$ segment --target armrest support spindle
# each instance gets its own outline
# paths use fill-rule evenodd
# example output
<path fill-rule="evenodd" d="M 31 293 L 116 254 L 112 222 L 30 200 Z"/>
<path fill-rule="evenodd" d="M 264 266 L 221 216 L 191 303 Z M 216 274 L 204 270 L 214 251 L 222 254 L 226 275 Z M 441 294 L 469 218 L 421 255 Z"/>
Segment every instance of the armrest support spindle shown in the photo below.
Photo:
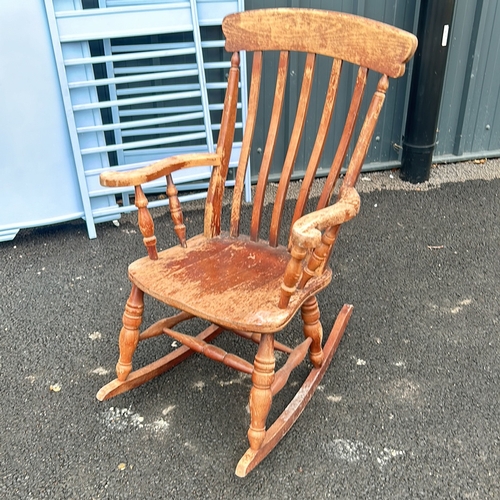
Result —
<path fill-rule="evenodd" d="M 166 176 L 167 184 L 166 194 L 167 194 L 169 201 L 169 207 L 171 215 L 172 220 L 174 224 L 174 229 L 182 247 L 186 249 L 186 227 L 183 222 L 183 215 L 180 203 L 177 195 L 178 191 L 173 181 L 172 176 L 170 174 Z"/>
<path fill-rule="evenodd" d="M 314 276 L 317 269 L 324 264 L 327 257 L 330 253 L 330 251 L 335 241 L 340 225 L 336 225 L 329 228 L 323 233 L 321 243 L 318 247 L 314 249 L 308 260 L 299 283 L 298 288 L 301 289 L 306 285 L 310 278 Z"/>
<path fill-rule="evenodd" d="M 148 201 L 140 185 L 135 186 L 135 204 L 138 209 L 138 221 L 139 227 L 143 236 L 143 240 L 151 260 L 157 260 L 158 258 L 156 243 L 156 237 L 154 234 L 154 223 L 148 208 L 147 210 Z"/>
<path fill-rule="evenodd" d="M 295 293 L 297 284 L 302 274 L 302 262 L 306 255 L 307 250 L 298 246 L 294 245 L 291 250 L 291 258 L 286 267 L 282 286 L 281 287 L 281 294 L 278 307 L 283 310 L 288 306 L 291 296 Z"/>
<path fill-rule="evenodd" d="M 356 216 L 359 210 L 360 200 L 358 193 L 354 188 L 348 187 L 342 193 L 340 198 L 334 205 L 315 211 L 300 218 L 293 225 L 291 237 L 291 258 L 286 267 L 282 284 L 279 308 L 287 308 L 291 297 L 296 290 L 305 286 L 308 281 L 325 262 L 329 255 L 340 225 Z M 303 262 L 309 250 L 310 255 L 306 266 L 303 269 Z"/>

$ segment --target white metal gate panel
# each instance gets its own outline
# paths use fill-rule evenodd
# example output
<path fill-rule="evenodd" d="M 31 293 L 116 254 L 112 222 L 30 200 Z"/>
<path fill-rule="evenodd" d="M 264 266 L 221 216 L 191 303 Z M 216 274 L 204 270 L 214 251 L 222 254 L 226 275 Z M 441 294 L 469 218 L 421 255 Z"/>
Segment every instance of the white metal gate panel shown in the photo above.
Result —
<path fill-rule="evenodd" d="M 99 184 L 99 173 L 110 168 L 122 171 L 139 167 L 166 156 L 199 151 L 213 151 L 220 124 L 219 117 L 222 107 L 230 54 L 224 54 L 222 34 L 217 28 L 225 15 L 243 9 L 242 0 L 232 1 L 198 0 L 181 1 L 99 0 L 99 8 L 83 9 L 81 0 L 45 0 L 81 192 L 89 236 L 96 237 L 94 223 L 119 218 L 119 213 L 135 209 L 128 200 L 131 190 L 105 188 Z M 180 191 L 188 188 L 191 194 L 182 196 L 184 200 L 204 197 L 211 167 L 207 166 L 177 172 L 174 179 Z M 237 128 L 241 129 L 246 113 L 246 82 L 244 60 L 242 64 L 241 93 Z M 241 144 L 236 138 L 230 165 L 236 166 Z M 166 183 L 162 180 L 147 184 L 146 190 L 157 190 Z M 167 204 L 167 199 L 152 201 L 151 206 Z M 246 197 L 250 197 L 250 186 L 248 178 Z M 211 36 L 204 40 L 203 29 Z"/>

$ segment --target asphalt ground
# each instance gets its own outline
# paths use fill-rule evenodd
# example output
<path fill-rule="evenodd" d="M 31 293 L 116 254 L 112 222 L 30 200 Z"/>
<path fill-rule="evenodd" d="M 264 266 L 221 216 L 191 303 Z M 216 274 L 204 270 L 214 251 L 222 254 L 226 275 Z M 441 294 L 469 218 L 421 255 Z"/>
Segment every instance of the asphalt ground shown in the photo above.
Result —
<path fill-rule="evenodd" d="M 98 225 L 98 239 L 89 241 L 83 221 L 21 231 L 13 241 L 0 244 L 0 464 L 0 497 L 7 499 L 194 499 L 285 499 L 308 498 L 371 499 L 500 499 L 500 338 L 500 175 L 464 180 L 458 175 L 426 187 L 391 188 L 396 172 L 364 176 L 360 182 L 362 205 L 360 215 L 342 228 L 333 258 L 334 282 L 319 297 L 324 328 L 329 330 L 342 303 L 354 303 L 354 314 L 325 378 L 297 423 L 259 467 L 243 480 L 234 475 L 234 468 L 247 447 L 249 379 L 197 354 L 168 373 L 132 391 L 102 403 L 94 397 L 99 388 L 114 377 L 118 333 L 129 286 L 126 274 L 127 264 L 145 253 L 133 215 L 123 217 L 118 228 L 110 223 Z M 171 340 L 160 338 L 142 342 L 135 357 L 136 367 L 173 349 Z M 168 215 L 161 209 L 155 209 L 157 231 L 161 249 L 175 243 Z M 215 343 L 252 359 L 255 348 L 224 333 Z M 185 203 L 184 212 L 190 236 L 203 227 L 199 203 Z M 169 314 L 165 307 L 147 300 L 145 318 L 147 324 Z M 292 394 L 288 389 L 277 395 L 270 419 L 276 418 Z M 306 364 L 294 371 L 291 380 L 295 390 L 307 374 Z M 296 321 L 279 339 L 301 338 L 300 324 Z M 486 162 L 498 175 L 499 163 Z M 185 327 L 193 333 L 199 325 Z"/>

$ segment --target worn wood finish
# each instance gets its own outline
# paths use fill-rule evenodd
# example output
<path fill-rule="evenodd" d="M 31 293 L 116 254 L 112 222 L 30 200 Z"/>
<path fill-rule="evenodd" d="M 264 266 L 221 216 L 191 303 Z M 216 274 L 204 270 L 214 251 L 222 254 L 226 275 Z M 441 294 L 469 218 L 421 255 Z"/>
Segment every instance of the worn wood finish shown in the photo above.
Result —
<path fill-rule="evenodd" d="M 128 391 L 141 385 L 164 373 L 177 365 L 195 353 L 196 352 L 185 346 L 181 347 L 163 357 L 148 365 L 133 371 L 129 375 L 124 381 L 120 381 L 118 378 L 108 383 L 99 390 L 96 397 L 100 401 L 106 400 Z M 209 342 L 218 336 L 224 330 L 216 325 L 212 325 L 199 334 L 196 338 L 204 341 Z"/>
<path fill-rule="evenodd" d="M 318 130 L 317 135 L 303 181 L 301 186 L 292 221 L 292 227 L 298 218 L 300 218 L 303 214 L 319 164 L 325 145 L 337 96 L 342 64 L 342 60 L 336 58 L 333 62 L 323 110 Z"/>
<path fill-rule="evenodd" d="M 117 377 L 120 381 L 124 381 L 132 370 L 132 358 L 138 344 L 140 331 L 139 329 L 142 322 L 142 317 L 144 309 L 144 291 L 133 285 L 130 295 L 125 307 L 125 311 L 123 315 L 123 326 L 120 332 L 119 341 L 119 349 L 120 353 L 118 362 L 116 366 Z"/>
<path fill-rule="evenodd" d="M 100 182 L 103 186 L 112 187 L 138 186 L 168 175 L 176 171 L 188 168 L 200 166 L 220 166 L 221 162 L 221 157 L 216 153 L 192 153 L 190 154 L 180 155 L 160 160 L 150 165 L 134 170 L 119 172 L 111 170 L 105 172 L 100 175 Z"/>
<path fill-rule="evenodd" d="M 262 52 L 254 52 L 253 59 L 251 77 L 251 83 L 249 95 L 248 112 L 240 156 L 236 175 L 231 216 L 231 221 L 230 236 L 235 237 L 239 236 L 240 226 L 240 217 L 244 186 L 245 176 L 247 170 L 254 133 L 259 101 L 262 71 Z"/>
<path fill-rule="evenodd" d="M 344 60 L 360 66 L 369 67 L 378 72 L 395 78 L 404 75 L 405 64 L 412 56 L 417 46 L 417 40 L 415 36 L 386 24 L 354 15 L 313 9 L 283 9 L 256 10 L 227 16 L 223 21 L 222 27 L 226 38 L 226 51 L 261 51 L 278 50 L 310 52 Z"/>
<path fill-rule="evenodd" d="M 216 153 L 220 159 L 220 165 L 214 166 L 208 189 L 205 210 L 204 231 L 205 237 L 213 237 L 219 235 L 221 228 L 221 221 L 222 203 L 225 185 L 229 164 L 234 134 L 238 100 L 239 64 L 240 60 L 239 55 L 236 51 L 232 56 L 231 61 L 231 67 L 229 71 L 227 91 L 225 97 L 220 130 Z"/>
<path fill-rule="evenodd" d="M 248 439 L 250 444 L 250 448 L 255 451 L 260 448 L 266 436 L 266 423 L 268 414 L 270 410 L 273 396 L 271 387 L 274 380 L 274 369 L 275 365 L 274 346 L 273 336 L 270 334 L 261 335 L 258 351 L 255 357 L 252 379 L 253 386 L 250 392 L 250 397 L 249 404 L 251 417 L 250 422 L 250 427 L 248 431 Z"/>
<path fill-rule="evenodd" d="M 291 373 L 303 360 L 307 354 L 313 338 L 308 338 L 297 346 L 290 354 L 285 364 L 276 373 L 273 381 L 271 385 L 271 392 L 274 397 L 286 384 Z"/>
<path fill-rule="evenodd" d="M 281 52 L 279 61 L 277 78 L 275 90 L 275 95 L 267 139 L 262 161 L 255 195 L 250 232 L 250 236 L 253 242 L 258 240 L 262 215 L 262 211 L 268 178 L 277 138 L 279 126 L 281 118 L 286 86 L 289 56 L 289 52 Z"/>
<path fill-rule="evenodd" d="M 306 119 L 311 94 L 316 56 L 309 53 L 306 60 L 303 76 L 302 85 L 294 126 L 292 132 L 286 157 L 283 166 L 271 220 L 269 242 L 271 246 L 278 246 L 279 231 L 281 223 L 285 200 L 296 159 Z"/>
<path fill-rule="evenodd" d="M 150 260 L 157 260 L 158 257 L 156 245 L 157 238 L 154 234 L 154 223 L 151 215 L 147 207 L 148 205 L 148 201 L 143 191 L 141 186 L 135 186 L 135 204 L 138 210 L 138 224 L 143 237 L 143 241 L 148 253 Z"/>
<path fill-rule="evenodd" d="M 320 368 L 313 368 L 299 390 L 283 412 L 278 418 L 269 428 L 266 433 L 266 437 L 258 450 L 248 449 L 239 462 L 236 469 L 236 475 L 240 477 L 244 477 L 256 467 L 274 448 L 290 429 L 303 411 L 320 383 L 330 363 L 344 333 L 353 310 L 353 305 L 344 305 L 336 319 L 333 327 L 323 348 L 324 354 L 324 361 Z"/>
<path fill-rule="evenodd" d="M 280 288 L 290 255 L 285 247 L 273 248 L 266 244 L 251 242 L 248 237 L 230 238 L 227 234 L 213 239 L 199 235 L 188 240 L 186 249 L 177 246 L 158 253 L 158 261 L 152 261 L 147 257 L 137 260 L 129 266 L 129 280 L 151 296 L 175 308 L 220 325 L 227 329 L 253 333 L 271 333 L 279 331 L 288 323 L 305 300 L 327 286 L 331 279 L 331 270 L 327 269 L 323 274 L 310 280 L 306 287 L 293 295 L 288 308 L 279 309 Z"/>
<path fill-rule="evenodd" d="M 116 379 L 102 388 L 97 397 L 107 399 L 144 383 L 174 366 L 195 352 L 251 375 L 249 441 L 250 447 L 238 464 L 236 473 L 243 477 L 268 454 L 294 423 L 310 399 L 329 365 L 352 312 L 352 306 L 343 306 L 325 343 L 316 295 L 330 283 L 332 275 L 328 262 L 341 226 L 359 212 L 360 200 L 355 187 L 388 88 L 388 76 L 400 76 L 416 47 L 415 37 L 398 29 L 350 15 L 304 9 L 271 9 L 228 16 L 223 23 L 227 50 L 233 52 L 216 153 L 184 155 L 159 161 L 150 166 L 127 172 L 107 172 L 101 176 L 101 182 L 110 187 L 134 186 L 139 225 L 148 254 L 128 266 L 132 290 L 126 305 L 119 339 L 120 353 Z M 333 56 L 330 78 L 316 137 L 290 226 L 287 230 L 285 246 L 279 243 L 287 193 L 308 115 L 308 104 L 313 95 L 315 69 L 319 62 L 318 54 Z M 279 51 L 275 93 L 252 210 L 248 237 L 240 233 L 243 185 L 258 117 L 259 97 L 265 56 L 268 50 Z M 290 52 L 295 50 L 307 53 L 294 123 L 271 215 L 269 241 L 261 239 L 264 205 L 268 180 L 285 100 Z M 349 110 L 326 183 L 315 211 L 305 214 L 312 183 L 324 151 L 343 67 L 351 61 L 359 66 Z M 254 50 L 248 112 L 235 184 L 229 231 L 222 227 L 223 196 L 235 126 L 239 78 L 239 50 Z M 202 165 L 213 166 L 206 203 L 203 234 L 188 239 L 181 208 L 171 174 L 177 170 Z M 171 215 L 180 245 L 157 252 L 153 221 L 141 185 L 166 175 Z M 167 334 L 185 345 L 150 365 L 132 371 L 132 358 L 139 341 Z M 309 375 L 286 410 L 269 426 L 267 421 L 273 398 L 287 383 L 292 372 L 309 354 L 312 367 Z M 223 329 L 258 344 L 255 360 L 251 363 L 210 343 Z M 161 319 L 140 333 L 144 307 L 144 293 L 179 310 L 173 317 Z M 277 342 L 275 337 L 300 310 L 305 338 L 295 349 Z M 174 330 L 176 324 L 199 317 L 212 325 L 195 337 Z M 361 118 L 368 71 L 382 72 L 365 117 Z M 335 203 L 329 205 L 351 143 L 356 144 Z M 288 360 L 275 373 L 275 354 L 277 350 L 287 354 Z M 364 122 L 356 139 L 357 117 Z"/>
<path fill-rule="evenodd" d="M 176 233 L 180 243 L 182 247 L 186 247 L 186 227 L 183 220 L 183 215 L 178 196 L 178 191 L 173 181 L 171 173 L 166 177 L 167 181 L 167 186 L 166 193 L 169 200 L 169 208 L 171 215 L 172 220 L 174 224 L 174 230 Z"/>
<path fill-rule="evenodd" d="M 382 75 L 378 83 L 376 91 L 373 96 L 362 127 L 347 171 L 342 184 L 340 196 L 342 196 L 342 191 L 354 187 L 358 178 L 363 163 L 366 157 L 367 151 L 385 99 L 385 94 L 389 85 L 389 81 L 386 75 Z"/>
<path fill-rule="evenodd" d="M 254 333 L 244 332 L 237 330 L 233 330 L 234 333 L 259 345 L 261 337 L 261 334 Z M 293 353 L 293 349 L 275 340 L 274 341 L 274 349 L 281 352 L 289 354 Z"/>
<path fill-rule="evenodd" d="M 185 312 L 181 312 L 171 317 L 160 320 L 155 323 L 142 332 L 139 336 L 139 341 L 145 340 L 151 338 L 162 335 L 164 334 L 163 329 L 166 328 L 172 328 L 181 322 L 188 320 L 193 318 L 193 315 Z"/>
<path fill-rule="evenodd" d="M 163 332 L 192 350 L 202 354 L 211 359 L 222 363 L 229 367 L 248 374 L 252 374 L 253 370 L 253 365 L 245 360 L 216 346 L 211 345 L 204 341 L 188 335 L 177 332 L 169 328 L 164 328 Z"/>
<path fill-rule="evenodd" d="M 367 68 L 359 68 L 355 86 L 347 117 L 339 144 L 336 151 L 332 164 L 320 197 L 318 202 L 317 209 L 321 209 L 325 207 L 329 204 L 331 197 L 339 176 L 341 169 L 344 163 L 348 148 L 351 141 L 354 130 L 358 117 L 366 86 L 367 78 Z"/>
<path fill-rule="evenodd" d="M 316 297 L 313 296 L 308 298 L 302 306 L 301 309 L 301 314 L 303 321 L 303 326 L 304 336 L 312 340 L 309 351 L 310 360 L 315 368 L 320 368 L 323 362 L 324 355 L 322 347 L 323 331 L 320 321 L 320 313 Z"/>

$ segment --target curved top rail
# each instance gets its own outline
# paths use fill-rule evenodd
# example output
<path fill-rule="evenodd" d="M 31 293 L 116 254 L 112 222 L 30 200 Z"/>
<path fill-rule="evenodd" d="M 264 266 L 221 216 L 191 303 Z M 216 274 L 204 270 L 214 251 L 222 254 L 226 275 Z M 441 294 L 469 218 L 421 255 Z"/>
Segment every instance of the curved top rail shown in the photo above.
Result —
<path fill-rule="evenodd" d="M 417 47 L 418 41 L 414 35 L 398 28 L 376 21 L 355 15 L 324 10 L 289 8 L 254 10 L 230 15 L 224 18 L 222 26 L 226 41 L 226 50 L 232 52 L 242 50 L 252 51 L 281 50 L 309 52 L 341 59 L 368 68 L 395 78 L 404 75 L 406 62 L 412 57 Z"/>

